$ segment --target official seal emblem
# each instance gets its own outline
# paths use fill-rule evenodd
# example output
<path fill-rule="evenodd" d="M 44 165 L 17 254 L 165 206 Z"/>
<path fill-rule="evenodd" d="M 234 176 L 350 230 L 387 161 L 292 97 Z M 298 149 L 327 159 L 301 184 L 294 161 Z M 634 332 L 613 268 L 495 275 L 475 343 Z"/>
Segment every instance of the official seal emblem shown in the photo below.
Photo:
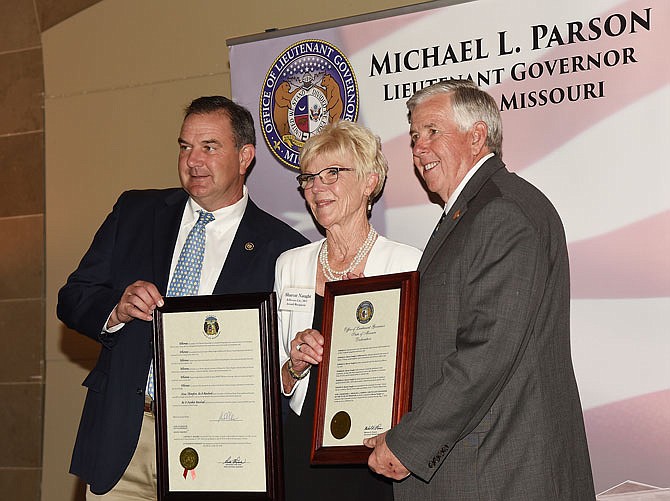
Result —
<path fill-rule="evenodd" d="M 368 323 L 372 319 L 374 312 L 374 308 L 373 304 L 369 301 L 363 301 L 358 305 L 356 312 L 356 318 L 359 323 L 364 324 Z"/>
<path fill-rule="evenodd" d="M 205 318 L 203 329 L 205 336 L 209 339 L 213 339 L 218 337 L 220 329 L 219 325 L 218 320 L 215 316 L 209 316 Z"/>
<path fill-rule="evenodd" d="M 336 46 L 324 40 L 309 39 L 297 42 L 286 49 L 276 58 L 266 75 L 260 97 L 260 120 L 265 140 L 269 148 L 278 160 L 291 167 L 297 168 L 300 151 L 305 141 L 311 136 L 317 133 L 329 123 L 341 119 L 355 121 L 358 115 L 358 87 L 353 69 L 346 57 Z"/>

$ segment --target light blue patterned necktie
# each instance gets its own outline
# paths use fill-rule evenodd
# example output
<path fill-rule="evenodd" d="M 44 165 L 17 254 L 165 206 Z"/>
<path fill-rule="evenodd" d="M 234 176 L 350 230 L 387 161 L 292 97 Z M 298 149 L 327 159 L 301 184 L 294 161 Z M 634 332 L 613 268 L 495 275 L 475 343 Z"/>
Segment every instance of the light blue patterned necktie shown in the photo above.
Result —
<path fill-rule="evenodd" d="M 215 219 L 212 213 L 201 210 L 198 220 L 188 235 L 180 254 L 176 268 L 167 291 L 167 297 L 198 295 L 203 260 L 204 256 L 206 233 L 206 225 Z"/>
<path fill-rule="evenodd" d="M 198 219 L 196 223 L 189 233 L 182 249 L 166 295 L 169 297 L 182 296 L 193 296 L 198 294 L 203 261 L 204 257 L 206 234 L 206 225 L 215 219 L 212 213 L 200 209 Z M 152 360 L 147 381 L 146 393 L 153 399 L 154 397 L 154 385 L 153 362 Z"/>

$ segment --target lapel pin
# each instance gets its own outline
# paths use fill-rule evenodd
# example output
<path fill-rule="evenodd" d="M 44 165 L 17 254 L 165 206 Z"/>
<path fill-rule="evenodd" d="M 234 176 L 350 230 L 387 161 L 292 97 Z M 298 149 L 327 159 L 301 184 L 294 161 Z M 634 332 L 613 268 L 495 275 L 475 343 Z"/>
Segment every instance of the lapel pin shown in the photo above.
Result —
<path fill-rule="evenodd" d="M 245 250 L 250 251 L 254 250 L 254 246 L 255 247 L 253 242 L 246 242 L 244 246 Z"/>
<path fill-rule="evenodd" d="M 458 210 L 452 215 L 452 220 L 457 220 L 460 216 L 462 211 Z"/>

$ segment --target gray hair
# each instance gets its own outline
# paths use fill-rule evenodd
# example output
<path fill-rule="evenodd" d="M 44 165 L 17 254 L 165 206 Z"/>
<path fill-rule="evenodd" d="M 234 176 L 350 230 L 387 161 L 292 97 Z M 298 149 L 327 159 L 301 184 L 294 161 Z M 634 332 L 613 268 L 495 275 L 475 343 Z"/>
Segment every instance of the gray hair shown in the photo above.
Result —
<path fill-rule="evenodd" d="M 488 131 L 486 145 L 490 151 L 502 158 L 502 122 L 500 112 L 494 99 L 486 92 L 482 90 L 473 82 L 467 79 L 461 80 L 454 79 L 437 82 L 416 92 L 406 103 L 408 110 L 408 119 L 411 124 L 411 115 L 415 107 L 431 97 L 443 94 L 450 94 L 452 107 L 455 121 L 462 131 L 467 130 L 477 122 L 482 121 L 487 125 Z"/>

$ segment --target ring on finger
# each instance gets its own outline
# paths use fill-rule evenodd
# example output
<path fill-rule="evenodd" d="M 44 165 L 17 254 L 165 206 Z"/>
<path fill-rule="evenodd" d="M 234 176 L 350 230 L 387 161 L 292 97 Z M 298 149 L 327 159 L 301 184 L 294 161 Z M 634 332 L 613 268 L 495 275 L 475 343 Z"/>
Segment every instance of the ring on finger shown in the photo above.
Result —
<path fill-rule="evenodd" d="M 298 345 L 297 343 L 296 349 L 297 351 L 301 351 L 301 348 L 304 343 L 299 343 Z"/>

